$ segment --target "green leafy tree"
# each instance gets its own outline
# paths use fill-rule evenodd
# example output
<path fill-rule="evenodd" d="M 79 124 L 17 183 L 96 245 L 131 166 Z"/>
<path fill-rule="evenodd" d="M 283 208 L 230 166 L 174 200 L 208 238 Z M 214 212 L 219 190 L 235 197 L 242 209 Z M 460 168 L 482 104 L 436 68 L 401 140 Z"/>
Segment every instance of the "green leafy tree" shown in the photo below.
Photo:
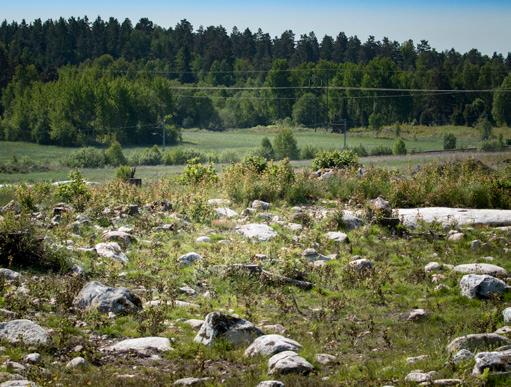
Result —
<path fill-rule="evenodd" d="M 322 104 L 321 100 L 315 95 L 311 93 L 306 93 L 300 97 L 293 107 L 293 119 L 296 124 L 302 125 L 308 127 L 316 127 L 320 124 L 324 122 L 325 111 Z"/>
<path fill-rule="evenodd" d="M 282 128 L 274 139 L 273 147 L 275 151 L 275 155 L 277 159 L 290 158 L 288 159 L 294 160 L 299 159 L 299 151 L 296 140 L 291 129 L 289 128 Z"/>
<path fill-rule="evenodd" d="M 272 99 L 272 106 L 273 114 L 276 119 L 282 119 L 291 116 L 292 110 L 292 99 L 294 96 L 294 90 L 289 87 L 293 87 L 291 76 L 289 70 L 289 66 L 287 61 L 283 59 L 278 59 L 273 62 L 271 70 L 268 73 L 266 80 L 266 84 L 271 88 L 270 92 Z"/>
<path fill-rule="evenodd" d="M 271 160 L 275 159 L 275 152 L 271 143 L 271 142 L 268 137 L 264 137 L 261 142 L 260 151 L 259 149 L 259 154 L 267 160 Z"/>
<path fill-rule="evenodd" d="M 392 152 L 395 155 L 406 155 L 407 153 L 406 145 L 404 141 L 400 138 L 396 140 L 393 145 Z"/>
<path fill-rule="evenodd" d="M 105 155 L 106 163 L 112 166 L 118 166 L 127 164 L 127 160 L 123 153 L 121 145 L 116 141 L 114 141 L 105 152 Z"/>
<path fill-rule="evenodd" d="M 494 93 L 492 114 L 494 118 L 498 125 L 504 125 L 511 126 L 511 92 L 508 91 L 511 90 L 511 75 L 508 75 L 502 83 L 501 87 Z"/>

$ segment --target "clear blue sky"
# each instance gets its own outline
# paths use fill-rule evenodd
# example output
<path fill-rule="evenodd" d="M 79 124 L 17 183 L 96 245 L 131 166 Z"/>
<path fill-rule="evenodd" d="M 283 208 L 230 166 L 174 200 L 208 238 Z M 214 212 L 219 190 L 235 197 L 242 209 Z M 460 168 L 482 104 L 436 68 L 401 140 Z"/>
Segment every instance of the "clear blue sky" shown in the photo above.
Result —
<path fill-rule="evenodd" d="M 259 27 L 273 36 L 279 34 L 286 29 L 291 29 L 297 34 L 315 31 L 319 38 L 326 33 L 334 35 L 343 30 L 349 35 L 358 35 L 363 41 L 371 34 L 380 39 L 384 36 L 400 41 L 410 38 L 415 40 L 426 39 L 434 47 L 440 50 L 454 48 L 463 52 L 471 48 L 477 48 L 484 53 L 490 54 L 495 51 L 505 54 L 511 51 L 511 0 L 387 0 L 343 0 L 272 0 L 260 0 L 245 2 L 230 0 L 211 1 L 199 0 L 110 0 L 67 1 L 21 0 L 0 0 L 0 19 L 15 20 L 28 20 L 87 15 L 91 20 L 98 16 L 123 18 L 128 17 L 135 21 L 142 17 L 148 17 L 156 23 L 166 27 L 175 25 L 180 19 L 187 18 L 196 28 L 200 25 L 223 25 L 229 30 L 235 25 L 242 29 L 248 27 L 255 30 Z"/>

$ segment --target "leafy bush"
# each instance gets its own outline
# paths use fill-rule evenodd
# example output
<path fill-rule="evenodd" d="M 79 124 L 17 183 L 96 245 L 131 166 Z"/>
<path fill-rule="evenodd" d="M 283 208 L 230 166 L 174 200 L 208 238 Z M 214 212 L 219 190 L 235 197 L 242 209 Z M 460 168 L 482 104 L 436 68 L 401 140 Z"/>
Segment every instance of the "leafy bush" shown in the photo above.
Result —
<path fill-rule="evenodd" d="M 218 177 L 216 171 L 214 167 L 211 163 L 207 165 L 200 163 L 198 159 L 189 160 L 181 175 L 179 179 L 183 184 L 191 184 L 204 183 L 208 184 L 218 181 Z"/>
<path fill-rule="evenodd" d="M 157 165 L 162 164 L 162 154 L 158 146 L 154 145 L 153 147 L 144 149 L 144 150 L 138 153 L 133 156 L 132 163 L 136 165 Z"/>
<path fill-rule="evenodd" d="M 105 160 L 107 164 L 117 167 L 118 166 L 127 164 L 127 160 L 123 153 L 122 148 L 119 142 L 116 141 L 115 140 L 105 152 Z"/>
<path fill-rule="evenodd" d="M 319 152 L 315 159 L 313 160 L 312 165 L 314 169 L 329 168 L 344 168 L 358 166 L 358 158 L 356 154 L 351 150 L 346 150 L 340 151 L 336 150 L 334 151 L 325 151 Z"/>
<path fill-rule="evenodd" d="M 7 213 L 0 220 L 0 266 L 5 267 L 17 267 L 41 269 L 46 269 L 58 271 L 67 271 L 70 267 L 70 261 L 66 255 L 60 251 L 53 251 L 45 244 L 43 235 L 39 234 L 28 216 L 17 216 L 13 213 Z"/>
<path fill-rule="evenodd" d="M 127 181 L 130 179 L 134 178 L 136 170 L 136 168 L 125 165 L 123 165 L 116 169 L 116 178 L 121 180 L 123 181 Z"/>
<path fill-rule="evenodd" d="M 446 133 L 448 134 L 444 134 L 443 141 L 443 149 L 445 150 L 449 150 L 456 149 L 456 144 L 457 140 L 454 134 L 450 133 Z"/>
<path fill-rule="evenodd" d="M 492 125 L 488 118 L 486 116 L 482 116 L 478 121 L 476 127 L 480 130 L 481 136 L 481 140 L 486 141 L 484 140 L 488 140 L 491 136 L 492 130 Z"/>
<path fill-rule="evenodd" d="M 64 163 L 71 168 L 102 168 L 106 165 L 105 155 L 103 151 L 92 147 L 85 147 L 72 152 Z"/>
<path fill-rule="evenodd" d="M 370 150 L 370 155 L 373 156 L 392 155 L 393 153 L 392 149 L 390 147 L 382 145 L 378 145 Z"/>
<path fill-rule="evenodd" d="M 70 182 L 68 183 L 59 185 L 56 192 L 56 195 L 58 199 L 71 204 L 75 206 L 79 210 L 83 210 L 91 197 L 91 193 L 79 171 L 75 170 L 70 173 Z"/>
<path fill-rule="evenodd" d="M 261 140 L 261 145 L 257 153 L 261 156 L 265 158 L 267 160 L 271 160 L 275 159 L 275 152 L 269 138 L 265 137 Z"/>
<path fill-rule="evenodd" d="M 361 144 L 352 148 L 352 150 L 357 156 L 362 157 L 367 157 L 368 155 L 368 153 L 365 147 Z"/>
<path fill-rule="evenodd" d="M 273 144 L 275 155 L 277 159 L 281 159 L 288 158 L 292 160 L 295 160 L 299 158 L 299 151 L 296 140 L 291 129 L 287 128 L 282 128 L 279 132 L 275 138 Z"/>
<path fill-rule="evenodd" d="M 406 145 L 404 141 L 400 138 L 396 140 L 393 145 L 392 152 L 395 155 L 406 155 L 407 153 Z"/>
<path fill-rule="evenodd" d="M 313 159 L 317 154 L 319 152 L 317 148 L 309 144 L 306 144 L 300 151 L 300 159 L 305 160 Z"/>
<path fill-rule="evenodd" d="M 501 135 L 498 140 L 487 140 L 483 141 L 481 145 L 480 150 L 486 152 L 491 152 L 502 151 L 505 149 L 505 145 L 503 140 L 503 136 Z"/>
<path fill-rule="evenodd" d="M 0 173 L 12 174 L 15 173 L 22 173 L 41 172 L 50 170 L 50 166 L 32 160 L 25 156 L 18 160 L 18 158 L 14 155 L 11 161 L 0 164 Z"/>
<path fill-rule="evenodd" d="M 382 127 L 384 122 L 384 116 L 378 113 L 374 112 L 368 118 L 369 127 L 375 131 L 378 132 L 380 131 Z"/>
<path fill-rule="evenodd" d="M 221 153 L 218 157 L 218 162 L 225 163 L 232 163 L 239 162 L 241 158 L 238 152 L 234 151 L 226 150 Z"/>
<path fill-rule="evenodd" d="M 204 154 L 196 150 L 192 149 L 182 148 L 177 149 L 168 151 L 164 156 L 164 161 L 165 165 L 185 165 L 189 161 L 193 159 L 198 159 L 200 163 L 208 161 L 208 157 Z"/>

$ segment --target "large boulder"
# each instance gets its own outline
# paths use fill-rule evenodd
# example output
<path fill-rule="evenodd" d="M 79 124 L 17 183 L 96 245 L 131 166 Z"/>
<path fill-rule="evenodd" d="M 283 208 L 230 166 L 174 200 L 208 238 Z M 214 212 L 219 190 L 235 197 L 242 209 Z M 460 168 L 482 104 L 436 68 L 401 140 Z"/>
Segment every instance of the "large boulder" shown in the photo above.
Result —
<path fill-rule="evenodd" d="M 491 264 L 485 263 L 473 263 L 471 264 L 463 264 L 455 266 L 453 269 L 456 272 L 466 274 L 484 274 L 499 277 L 504 277 L 508 275 L 507 271 L 503 268 L 499 266 Z"/>
<path fill-rule="evenodd" d="M 35 383 L 25 379 L 20 379 L 16 380 L 11 380 L 0 383 L 0 387 L 35 387 L 39 386 Z"/>
<path fill-rule="evenodd" d="M 130 244 L 132 242 L 136 239 L 135 238 L 126 232 L 121 230 L 117 230 L 115 231 L 108 231 L 103 234 L 103 240 L 106 242 L 116 242 L 120 244 L 123 248 L 127 248 Z"/>
<path fill-rule="evenodd" d="M 447 349 L 448 353 L 456 353 L 464 349 L 473 352 L 477 350 L 488 350 L 506 345 L 511 345 L 511 340 L 503 336 L 493 333 L 483 333 L 481 334 L 471 334 L 459 337 L 453 340 L 448 344 Z"/>
<path fill-rule="evenodd" d="M 327 232 L 326 236 L 329 240 L 340 243 L 345 243 L 349 242 L 348 235 L 342 232 L 334 231 L 336 232 Z"/>
<path fill-rule="evenodd" d="M 475 225 L 500 226 L 507 226 L 511 225 L 511 210 L 491 209 L 467 209 L 439 207 L 430 207 L 426 208 L 417 208 L 397 209 L 398 215 L 406 226 L 415 227 L 422 221 L 427 223 L 438 222 L 445 226 L 458 225 L 456 226 Z"/>
<path fill-rule="evenodd" d="M 186 266 L 190 265 L 196 261 L 198 261 L 202 259 L 202 256 L 199 254 L 195 252 L 190 252 L 188 253 L 183 255 L 178 258 L 179 263 Z"/>
<path fill-rule="evenodd" d="M 103 257 L 115 260 L 125 264 L 128 262 L 128 257 L 122 252 L 121 248 L 117 242 L 109 242 L 105 243 L 99 243 L 95 245 L 95 249 L 97 253 L 100 257 Z"/>
<path fill-rule="evenodd" d="M 291 351 L 284 351 L 276 354 L 271 357 L 268 362 L 268 374 L 272 375 L 275 374 L 287 374 L 291 373 L 306 374 L 310 373 L 313 369 L 313 366 L 306 360 L 295 352 Z"/>
<path fill-rule="evenodd" d="M 243 225 L 238 227 L 238 231 L 246 237 L 252 240 L 257 241 L 268 241 L 276 237 L 277 233 L 269 226 L 264 224 L 251 223 L 253 224 L 249 224 Z"/>
<path fill-rule="evenodd" d="M 128 289 L 120 287 L 118 288 L 110 287 L 102 284 L 96 281 L 93 281 L 86 284 L 84 287 L 74 299 L 73 304 L 80 309 L 89 309 L 94 308 L 103 313 L 125 314 L 137 312 L 142 309 L 142 303 L 140 299 Z"/>
<path fill-rule="evenodd" d="M 254 200 L 251 204 L 251 208 L 259 210 L 263 210 L 265 211 L 269 209 L 270 207 L 270 203 L 264 201 L 258 200 Z"/>
<path fill-rule="evenodd" d="M 504 321 L 504 323 L 511 323 L 511 307 L 507 307 L 509 308 L 504 309 L 502 313 Z"/>
<path fill-rule="evenodd" d="M 237 217 L 238 215 L 239 214 L 235 211 L 227 207 L 219 207 L 214 209 L 218 217 L 223 218 L 228 218 L 228 219 Z"/>
<path fill-rule="evenodd" d="M 506 291 L 507 287 L 506 283 L 501 280 L 489 275 L 469 274 L 462 277 L 460 281 L 461 295 L 471 298 L 479 298 L 484 299 L 502 295 Z"/>
<path fill-rule="evenodd" d="M 49 341 L 49 335 L 47 331 L 38 324 L 26 319 L 21 319 L 19 320 L 13 320 L 0 323 L 0 339 L 5 340 L 11 343 L 17 343 L 22 342 L 29 345 L 46 345 Z"/>
<path fill-rule="evenodd" d="M 245 351 L 245 356 L 250 357 L 259 355 L 266 356 L 272 356 L 277 353 L 285 351 L 297 351 L 301 349 L 301 345 L 297 342 L 293 340 L 277 334 L 271 334 L 267 335 L 264 335 L 257 338 L 254 341 Z"/>
<path fill-rule="evenodd" d="M 207 315 L 204 322 L 194 340 L 195 342 L 204 344 L 205 345 L 212 345 L 215 341 L 224 340 L 235 346 L 250 343 L 257 337 L 263 335 L 262 331 L 250 322 L 246 320 L 218 312 L 212 312 Z"/>
<path fill-rule="evenodd" d="M 112 345 L 105 348 L 105 351 L 110 352 L 118 353 L 133 352 L 144 355 L 149 355 L 155 352 L 164 352 L 172 350 L 169 339 L 164 337 L 144 337 L 142 338 L 127 339 Z"/>
<path fill-rule="evenodd" d="M 20 278 L 20 274 L 19 273 L 9 269 L 4 268 L 0 268 L 0 279 L 3 279 L 9 281 L 14 281 Z"/>
<path fill-rule="evenodd" d="M 476 354 L 475 359 L 475 364 L 473 370 L 473 375 L 479 375 L 483 373 L 485 369 L 489 369 L 490 373 L 509 372 L 511 371 L 511 350 L 504 350 L 506 351 L 492 352 L 481 352 Z"/>

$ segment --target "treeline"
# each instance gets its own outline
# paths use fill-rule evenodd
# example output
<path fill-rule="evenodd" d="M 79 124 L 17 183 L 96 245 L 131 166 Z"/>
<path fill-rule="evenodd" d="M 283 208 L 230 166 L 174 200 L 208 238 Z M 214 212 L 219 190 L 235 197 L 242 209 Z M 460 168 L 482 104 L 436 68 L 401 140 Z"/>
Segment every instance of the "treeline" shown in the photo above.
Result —
<path fill-rule="evenodd" d="M 222 26 L 194 29 L 185 19 L 169 30 L 142 18 L 134 27 L 128 19 L 121 23 L 114 18 L 104 21 L 99 18 L 92 23 L 85 19 L 36 20 L 32 24 L 3 22 L 0 27 L 1 138 L 67 145 L 80 145 L 117 140 L 124 144 L 161 143 L 161 133 L 167 131 L 171 143 L 180 139 L 176 128 L 197 127 L 216 130 L 232 127 L 250 127 L 287 119 L 304 126 L 315 127 L 336 125 L 346 119 L 349 126 L 379 126 L 399 122 L 412 122 L 426 125 L 447 123 L 473 125 L 483 118 L 501 126 L 511 124 L 511 93 L 503 92 L 362 91 L 351 88 L 417 89 L 426 90 L 472 90 L 511 89 L 511 54 L 488 57 L 474 49 L 462 55 L 454 50 L 438 52 L 423 41 L 416 45 L 410 40 L 400 44 L 385 38 L 378 42 L 372 36 L 363 44 L 356 36 L 348 37 L 342 32 L 335 37 L 326 35 L 319 42 L 313 33 L 300 36 L 296 43 L 293 31 L 286 31 L 279 37 L 271 38 L 267 33 L 234 30 L 229 34 Z"/>

